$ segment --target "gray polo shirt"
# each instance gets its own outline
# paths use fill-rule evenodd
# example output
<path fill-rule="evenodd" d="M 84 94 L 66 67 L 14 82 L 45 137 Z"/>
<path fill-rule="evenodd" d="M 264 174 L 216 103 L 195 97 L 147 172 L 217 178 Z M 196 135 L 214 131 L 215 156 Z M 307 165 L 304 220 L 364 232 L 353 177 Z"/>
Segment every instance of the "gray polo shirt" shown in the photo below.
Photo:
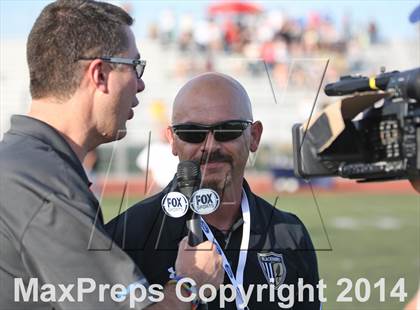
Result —
<path fill-rule="evenodd" d="M 11 127 L 0 143 L 0 309 L 129 309 L 129 296 L 123 294 L 118 297 L 126 302 L 113 301 L 110 294 L 110 288 L 116 284 L 126 287 L 133 283 L 139 283 L 147 289 L 147 282 L 130 258 L 117 246 L 112 246 L 112 242 L 103 228 L 103 221 L 98 202 L 89 189 L 89 181 L 80 162 L 66 141 L 55 129 L 40 121 L 26 116 L 12 116 Z M 137 310 L 146 307 L 150 302 L 147 297 L 144 302 L 135 302 Z M 80 287 L 85 289 L 81 295 Z M 29 301 L 22 301 L 28 296 Z"/>

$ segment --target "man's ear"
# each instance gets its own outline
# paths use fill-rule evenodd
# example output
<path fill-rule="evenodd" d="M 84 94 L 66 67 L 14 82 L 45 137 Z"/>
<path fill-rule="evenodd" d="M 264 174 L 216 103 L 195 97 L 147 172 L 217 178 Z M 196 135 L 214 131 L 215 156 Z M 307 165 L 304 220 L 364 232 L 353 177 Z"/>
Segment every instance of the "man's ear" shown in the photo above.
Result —
<path fill-rule="evenodd" d="M 166 129 L 166 137 L 170 144 L 171 145 L 172 153 L 175 156 L 177 156 L 176 145 L 175 147 L 174 138 L 174 134 L 171 127 L 169 125 Z"/>
<path fill-rule="evenodd" d="M 111 70 L 110 66 L 101 60 L 99 59 L 94 59 L 90 64 L 88 68 L 87 73 L 89 80 L 94 87 L 98 90 L 104 93 L 108 93 L 109 89 L 108 85 L 109 79 L 109 74 Z"/>
<path fill-rule="evenodd" d="M 263 126 L 261 122 L 259 121 L 255 121 L 251 126 L 251 136 L 250 151 L 253 152 L 257 151 L 260 141 L 263 130 Z"/>

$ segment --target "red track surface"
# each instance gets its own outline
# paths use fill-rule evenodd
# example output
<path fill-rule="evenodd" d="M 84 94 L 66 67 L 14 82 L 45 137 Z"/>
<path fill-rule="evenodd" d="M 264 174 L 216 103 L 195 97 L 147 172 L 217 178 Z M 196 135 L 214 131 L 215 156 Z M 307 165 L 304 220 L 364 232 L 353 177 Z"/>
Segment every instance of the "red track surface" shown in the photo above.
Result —
<path fill-rule="evenodd" d="M 338 192 L 367 192 L 377 193 L 414 194 L 415 192 L 408 181 L 394 181 L 374 183 L 358 183 L 354 181 L 341 179 L 336 179 L 332 187 L 328 189 L 320 189 L 316 188 L 317 191 L 327 192 L 331 191 Z M 99 186 L 105 185 L 105 195 L 120 195 L 123 191 L 126 181 L 127 183 L 127 190 L 131 195 L 135 194 L 142 195 L 149 195 L 158 191 L 159 189 L 152 185 L 152 180 L 148 179 L 148 185 L 146 186 L 145 178 L 137 177 L 136 178 L 104 180 L 105 179 L 99 180 Z M 269 176 L 248 176 L 247 179 L 253 191 L 261 195 L 275 193 L 275 190 L 273 186 L 273 179 Z M 309 187 L 302 187 L 298 192 L 304 192 L 309 190 Z"/>

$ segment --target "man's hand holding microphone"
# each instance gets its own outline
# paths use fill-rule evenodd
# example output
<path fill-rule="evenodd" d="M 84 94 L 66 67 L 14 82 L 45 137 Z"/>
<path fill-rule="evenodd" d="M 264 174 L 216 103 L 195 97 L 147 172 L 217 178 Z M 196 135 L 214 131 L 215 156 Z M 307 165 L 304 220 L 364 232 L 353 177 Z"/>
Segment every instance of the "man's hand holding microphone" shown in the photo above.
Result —
<path fill-rule="evenodd" d="M 185 215 L 191 207 L 191 218 L 186 222 L 190 233 L 182 239 L 179 245 L 175 268 L 174 280 L 170 281 L 169 283 L 175 284 L 184 278 L 189 278 L 197 284 L 192 290 L 198 290 L 203 284 L 213 285 L 217 290 L 224 281 L 224 270 L 222 267 L 222 258 L 213 243 L 207 240 L 203 242 L 203 235 L 200 224 L 200 219 L 199 214 L 201 215 L 210 213 L 217 209 L 220 200 L 218 194 L 212 190 L 208 189 L 199 189 L 201 181 L 200 167 L 195 161 L 181 161 L 178 166 L 176 178 L 170 192 L 162 199 L 162 207 L 166 216 L 175 217 L 180 217 Z M 194 199 L 200 201 L 200 198 L 207 202 L 199 205 L 193 203 Z M 202 309 L 206 309 L 206 304 L 201 304 Z"/>

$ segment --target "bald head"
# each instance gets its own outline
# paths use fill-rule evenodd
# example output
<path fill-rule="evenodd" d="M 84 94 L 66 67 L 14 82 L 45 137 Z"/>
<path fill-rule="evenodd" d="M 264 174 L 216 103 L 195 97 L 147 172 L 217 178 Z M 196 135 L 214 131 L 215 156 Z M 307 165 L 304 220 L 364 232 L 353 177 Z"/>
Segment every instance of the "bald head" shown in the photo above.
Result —
<path fill-rule="evenodd" d="M 226 195 L 231 196 L 225 201 L 240 201 L 242 191 L 243 177 L 249 153 L 257 150 L 262 132 L 262 126 L 261 122 L 253 120 L 250 100 L 243 86 L 236 80 L 226 75 L 218 73 L 205 73 L 194 78 L 183 86 L 176 97 L 174 102 L 172 118 L 172 125 L 178 125 L 195 123 L 197 126 L 186 126 L 186 131 L 182 132 L 170 127 L 166 128 L 171 145 L 173 154 L 179 157 L 179 161 L 188 160 L 193 160 L 200 163 L 203 186 L 214 189 L 222 196 Z M 241 127 L 229 124 L 221 126 L 221 123 L 234 120 L 241 121 Z M 232 135 L 227 135 L 231 128 L 238 133 Z M 188 133 L 188 128 L 192 128 L 192 132 Z M 199 130 L 198 134 L 194 133 L 195 129 Z M 206 131 L 204 136 L 202 131 Z"/>
<path fill-rule="evenodd" d="M 252 120 L 252 111 L 250 99 L 244 87 L 237 81 L 231 77 L 220 73 L 211 72 L 202 74 L 192 79 L 183 86 L 178 93 L 174 101 L 172 117 L 172 124 L 177 124 L 185 122 L 194 122 L 206 124 L 235 119 Z"/>

